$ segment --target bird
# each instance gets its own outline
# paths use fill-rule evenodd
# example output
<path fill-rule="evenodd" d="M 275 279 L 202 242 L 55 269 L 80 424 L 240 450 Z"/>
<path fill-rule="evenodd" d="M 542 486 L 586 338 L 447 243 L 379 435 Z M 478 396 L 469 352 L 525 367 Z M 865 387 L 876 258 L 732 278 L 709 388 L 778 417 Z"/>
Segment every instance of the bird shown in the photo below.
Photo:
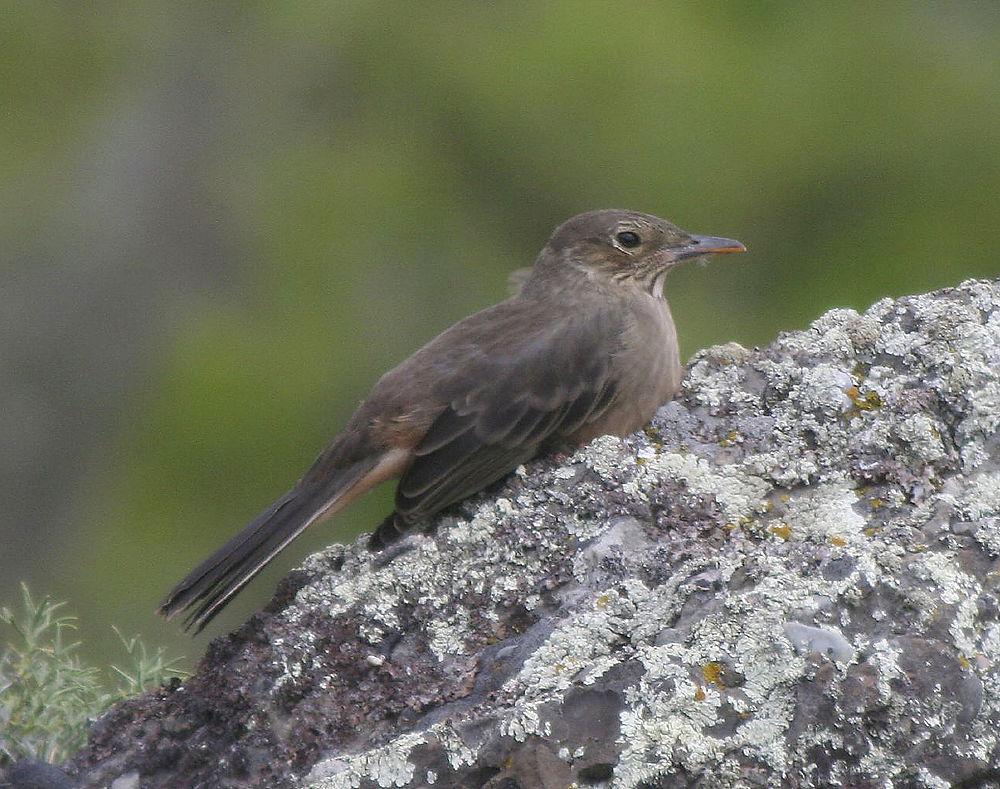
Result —
<path fill-rule="evenodd" d="M 303 530 L 334 515 L 378 483 L 398 477 L 393 511 L 372 533 L 368 547 L 377 551 L 437 513 L 492 484 L 541 453 L 572 450 L 602 435 L 626 436 L 645 425 L 657 409 L 678 391 L 682 372 L 676 330 L 663 290 L 665 274 L 684 260 L 717 254 L 746 252 L 744 245 L 732 239 L 688 233 L 654 215 L 629 210 L 605 209 L 575 215 L 554 230 L 514 295 L 453 325 L 380 378 L 356 411 L 296 484 L 188 574 L 170 592 L 158 610 L 168 618 L 187 611 L 184 628 L 199 633 L 237 593 Z"/>

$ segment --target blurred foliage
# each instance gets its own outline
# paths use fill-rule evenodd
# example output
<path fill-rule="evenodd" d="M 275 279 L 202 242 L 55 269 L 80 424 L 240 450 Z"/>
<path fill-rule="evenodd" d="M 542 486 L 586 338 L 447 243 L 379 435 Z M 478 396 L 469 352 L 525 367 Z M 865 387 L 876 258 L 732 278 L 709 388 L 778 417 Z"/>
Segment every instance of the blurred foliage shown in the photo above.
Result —
<path fill-rule="evenodd" d="M 685 353 L 718 341 L 764 344 L 779 330 L 800 327 L 831 306 L 863 308 L 882 296 L 924 291 L 974 276 L 996 275 L 1000 232 L 993 205 L 1000 188 L 1000 8 L 994 4 L 736 2 L 716 3 L 398 3 L 357 1 L 341 3 L 103 4 L 21 4 L 2 21 L 0 52 L 8 110 L 0 138 L 14 165 L 3 196 L 28 195 L 19 214 L 0 218 L 0 238 L 16 244 L 46 228 L 48 212 L 72 193 L 61 178 L 68 164 L 112 124 L 126 122 L 151 93 L 176 95 L 180 113 L 197 107 L 212 125 L 190 199 L 226 237 L 231 253 L 220 281 L 173 303 L 112 434 L 95 460 L 70 537 L 46 559 L 57 589 L 90 617 L 113 619 L 161 641 L 177 634 L 151 616 L 158 598 L 189 567 L 294 481 L 382 372 L 458 318 L 504 297 L 507 271 L 529 263 L 555 223 L 583 209 L 622 206 L 658 213 L 693 231 L 740 238 L 752 254 L 674 273 L 668 286 Z M 234 625 L 265 600 L 277 578 L 308 551 L 368 528 L 391 506 L 384 490 L 308 536 L 239 599 L 214 633 Z"/>
<path fill-rule="evenodd" d="M 78 654 L 80 644 L 66 639 L 76 628 L 76 618 L 60 612 L 64 605 L 45 598 L 35 601 L 26 586 L 22 586 L 22 613 L 20 617 L 8 608 L 0 609 L 0 631 L 11 638 L 0 655 L 0 766 L 23 759 L 34 759 L 52 763 L 64 761 L 85 743 L 87 722 L 115 702 L 160 684 L 172 677 L 185 676 L 176 666 L 177 661 L 166 659 L 162 648 L 150 651 L 138 637 L 126 638 L 116 631 L 128 661 L 125 668 L 111 666 L 115 684 L 109 685 L 98 669 L 84 664 Z"/>

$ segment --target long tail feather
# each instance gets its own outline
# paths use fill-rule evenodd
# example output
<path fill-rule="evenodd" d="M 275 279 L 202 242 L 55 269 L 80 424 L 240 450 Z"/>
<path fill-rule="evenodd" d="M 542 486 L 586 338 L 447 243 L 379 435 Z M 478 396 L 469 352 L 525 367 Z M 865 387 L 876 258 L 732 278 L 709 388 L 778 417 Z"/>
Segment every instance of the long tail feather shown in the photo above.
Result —
<path fill-rule="evenodd" d="M 363 492 L 392 474 L 386 457 L 356 464 L 340 473 L 325 485 L 298 486 L 281 497 L 186 576 L 168 595 L 159 608 L 160 613 L 169 618 L 190 608 L 195 608 L 185 619 L 184 628 L 200 632 L 245 585 L 251 580 L 286 546 L 311 524 L 338 511 Z"/>

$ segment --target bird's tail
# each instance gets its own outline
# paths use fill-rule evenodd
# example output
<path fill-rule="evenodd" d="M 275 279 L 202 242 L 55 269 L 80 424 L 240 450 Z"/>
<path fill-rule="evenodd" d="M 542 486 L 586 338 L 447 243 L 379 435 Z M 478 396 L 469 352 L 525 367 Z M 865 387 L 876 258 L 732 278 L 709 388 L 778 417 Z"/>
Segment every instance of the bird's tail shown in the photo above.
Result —
<path fill-rule="evenodd" d="M 168 618 L 197 605 L 186 617 L 184 627 L 200 632 L 243 586 L 259 573 L 279 552 L 312 523 L 333 514 L 378 481 L 372 473 L 380 465 L 374 461 L 355 464 L 324 485 L 301 483 L 282 496 L 178 583 L 160 606 L 159 612 Z"/>

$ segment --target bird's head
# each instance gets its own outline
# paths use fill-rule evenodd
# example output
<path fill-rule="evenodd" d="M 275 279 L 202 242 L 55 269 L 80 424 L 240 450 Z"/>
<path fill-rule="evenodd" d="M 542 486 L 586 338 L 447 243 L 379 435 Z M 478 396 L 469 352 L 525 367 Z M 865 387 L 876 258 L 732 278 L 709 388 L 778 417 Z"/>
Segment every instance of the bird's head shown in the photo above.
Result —
<path fill-rule="evenodd" d="M 667 271 L 681 261 L 713 254 L 746 252 L 744 245 L 732 239 L 687 233 L 669 222 L 652 215 L 628 210 L 608 209 L 579 214 L 556 228 L 535 264 L 550 270 L 569 268 L 617 285 L 640 288 L 656 295 L 662 295 L 663 279 Z"/>

